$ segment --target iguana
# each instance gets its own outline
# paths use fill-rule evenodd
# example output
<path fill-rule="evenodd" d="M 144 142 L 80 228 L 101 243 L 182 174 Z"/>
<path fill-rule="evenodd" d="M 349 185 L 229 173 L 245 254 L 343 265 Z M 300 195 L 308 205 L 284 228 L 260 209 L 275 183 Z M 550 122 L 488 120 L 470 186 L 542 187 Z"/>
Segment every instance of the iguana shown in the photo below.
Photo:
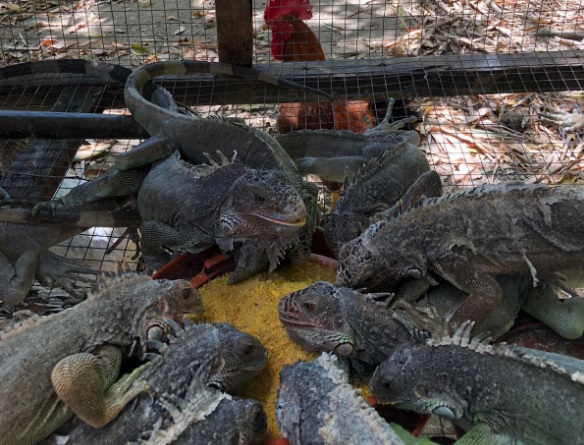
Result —
<path fill-rule="evenodd" d="M 543 445 L 584 444 L 584 362 L 567 356 L 502 344 L 489 346 L 470 336 L 471 323 L 463 323 L 454 336 L 429 340 L 427 345 L 400 345 L 377 369 L 370 384 L 373 395 L 381 403 L 389 403 L 397 407 L 424 413 L 431 413 L 448 418 L 468 432 L 455 444 L 539 444 Z"/>
<path fill-rule="evenodd" d="M 194 380 L 199 380 L 205 385 L 229 392 L 236 390 L 248 380 L 260 374 L 267 362 L 267 351 L 256 338 L 225 323 L 211 324 L 203 324 L 189 325 L 175 338 L 171 338 L 168 347 L 164 347 L 160 357 L 154 360 L 151 366 L 141 374 L 140 380 L 146 382 L 150 388 L 149 392 L 137 396 L 133 403 L 125 407 L 118 417 L 104 428 L 96 429 L 86 425 L 80 425 L 71 432 L 67 443 L 90 445 L 124 444 L 139 437 L 142 432 L 149 431 L 155 425 L 167 425 L 172 417 L 164 407 L 163 400 L 170 396 L 188 400 L 194 398 L 195 394 L 187 395 L 187 389 Z"/>
<path fill-rule="evenodd" d="M 423 152 L 417 148 L 420 142 L 419 132 L 399 130 L 406 124 L 417 120 L 417 117 L 403 119 L 389 124 L 395 99 L 389 98 L 385 119 L 375 127 L 368 130 L 363 134 L 358 134 L 351 131 L 323 130 L 308 130 L 296 131 L 281 135 L 276 135 L 276 139 L 294 160 L 303 175 L 314 174 L 320 176 L 323 180 L 342 183 L 346 180 L 352 180 L 362 166 L 372 159 L 378 157 L 386 151 L 395 152 L 394 162 L 402 163 L 405 170 L 412 168 L 416 170 L 426 171 L 430 168 Z M 397 182 L 401 182 L 402 176 L 408 176 L 407 171 L 396 168 Z M 401 159 L 402 154 L 407 157 Z"/>
<path fill-rule="evenodd" d="M 506 183 L 494 185 L 485 185 L 433 199 L 424 199 L 406 209 L 396 217 L 392 216 L 373 224 L 360 236 L 344 245 L 341 250 L 337 280 L 338 284 L 354 288 L 371 287 L 382 282 L 392 285 L 401 284 L 396 296 L 411 302 L 416 300 L 430 284 L 435 283 L 432 274 L 447 281 L 469 294 L 454 316 L 455 323 L 472 318 L 479 326 L 493 310 L 501 299 L 502 290 L 493 275 L 531 276 L 534 286 L 540 280 L 565 286 L 560 273 L 581 267 L 584 251 L 584 192 L 577 186 L 553 186 Z"/>
<path fill-rule="evenodd" d="M 93 427 L 102 427 L 115 418 L 125 405 L 139 394 L 148 390 L 148 384 L 137 380 L 148 365 L 141 366 L 129 374 L 118 377 L 122 357 L 142 352 L 145 340 L 163 338 L 170 329 L 169 319 L 181 319 L 184 313 L 201 311 L 201 300 L 197 291 L 185 280 L 154 280 L 144 275 L 130 274 L 117 278 L 84 301 L 59 313 L 44 317 L 36 316 L 11 325 L 0 334 L 0 445 L 24 445 L 37 443 L 75 415 Z"/>
<path fill-rule="evenodd" d="M 349 378 L 345 362 L 333 355 L 323 354 L 311 362 L 300 361 L 283 367 L 280 373 L 280 384 L 276 405 L 277 422 L 283 436 L 292 445 L 342 445 L 347 444 L 380 445 L 429 444 L 434 442 L 424 439 L 417 439 L 397 425 L 390 426 L 365 400 L 359 392 L 349 384 Z"/>
<path fill-rule="evenodd" d="M 23 223 L 17 224 L 0 221 L 0 301 L 6 304 L 13 305 L 21 303 L 27 295 L 35 278 L 41 281 L 55 281 L 70 291 L 74 291 L 72 281 L 93 282 L 96 271 L 72 260 L 61 257 L 49 252 L 48 248 L 83 232 L 87 227 L 60 226 L 57 221 L 51 224 Z M 57 73 L 75 73 L 98 76 L 103 81 L 124 83 L 131 72 L 129 69 L 105 63 L 75 60 L 47 61 L 18 64 L 0 68 L 0 79 L 8 78 L 30 74 Z M 89 274 L 93 277 L 84 277 L 78 274 Z"/>
<path fill-rule="evenodd" d="M 417 338 L 411 335 L 412 330 L 425 331 L 430 335 L 442 335 L 448 319 L 461 303 L 464 293 L 448 283 L 443 283 L 428 290 L 427 296 L 415 306 L 403 305 L 399 302 L 394 307 L 381 300 L 390 298 L 390 294 L 364 294 L 359 291 L 344 287 L 339 287 L 326 282 L 316 282 L 301 290 L 289 294 L 281 299 L 278 308 L 279 317 L 290 338 L 309 351 L 331 351 L 343 356 L 357 359 L 373 365 L 381 363 L 394 348 L 402 343 L 417 342 Z M 559 333 L 569 338 L 581 337 L 584 330 L 584 301 L 578 299 L 576 305 L 562 303 L 550 287 L 532 287 L 529 278 L 496 277 L 503 291 L 502 299 L 495 309 L 473 334 L 487 333 L 494 339 L 510 330 L 521 308 L 536 316 L 541 313 L 543 320 Z M 574 312 L 572 307 L 577 307 L 580 311 Z"/>
<path fill-rule="evenodd" d="M 313 228 L 305 207 L 316 201 L 314 187 L 305 186 L 292 160 L 274 139 L 262 131 L 224 119 L 203 119 L 179 113 L 167 105 L 172 99 L 168 93 L 162 97 L 165 105 L 159 106 L 160 98 L 153 96 L 152 103 L 143 96 L 152 79 L 159 76 L 195 73 L 215 73 L 258 76 L 258 71 L 219 64 L 183 61 L 147 64 L 136 70 L 128 79 L 125 90 L 126 102 L 134 118 L 153 136 L 140 146 L 116 158 L 116 166 L 104 176 L 74 189 L 56 205 L 73 205 L 106 197 L 138 192 L 138 207 L 144 222 L 141 228 L 143 255 L 150 269 L 158 268 L 170 259 L 169 251 L 198 252 L 216 243 L 225 251 L 235 251 L 239 266 L 230 278 L 232 283 L 249 276 L 269 262 L 270 271 L 274 269 L 283 255 L 290 249 L 293 257 L 306 258 Z M 307 88 L 267 76 L 259 78 L 303 90 Z"/>
<path fill-rule="evenodd" d="M 346 181 L 341 198 L 336 204 L 324 227 L 324 234 L 328 245 L 337 258 L 341 246 L 360 235 L 371 223 L 374 215 L 383 211 L 394 205 L 416 180 L 421 175 L 429 170 L 429 165 L 423 151 L 411 144 L 403 144 L 391 149 L 387 149 L 380 154 L 368 160 L 355 175 L 352 182 Z M 436 192 L 441 194 L 441 189 Z"/>
<path fill-rule="evenodd" d="M 266 416 L 260 403 L 256 400 L 233 397 L 216 389 L 205 387 L 197 377 L 193 377 L 184 398 L 168 395 L 159 401 L 172 417 L 172 421 L 161 425 L 157 423 L 144 434 L 144 439 L 128 442 L 129 445 L 196 445 L 201 444 L 246 445 L 263 443 L 267 429 Z"/>

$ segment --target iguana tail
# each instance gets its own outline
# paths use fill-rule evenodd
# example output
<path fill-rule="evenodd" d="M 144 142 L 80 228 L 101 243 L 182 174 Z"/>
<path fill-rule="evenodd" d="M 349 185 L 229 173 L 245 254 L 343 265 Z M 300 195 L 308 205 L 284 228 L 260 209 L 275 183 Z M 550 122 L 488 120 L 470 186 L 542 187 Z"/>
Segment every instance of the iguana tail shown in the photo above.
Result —
<path fill-rule="evenodd" d="M 153 136 L 159 134 L 167 118 L 176 121 L 177 117 L 176 113 L 163 107 L 159 106 L 159 101 L 154 101 L 156 105 L 146 99 L 145 90 L 154 78 L 166 75 L 182 75 L 200 73 L 232 76 L 261 81 L 269 84 L 296 90 L 311 92 L 332 99 L 328 93 L 281 78 L 268 75 L 252 68 L 248 68 L 230 64 L 196 61 L 177 60 L 173 61 L 157 62 L 144 65 L 135 70 L 128 79 L 125 90 L 125 101 L 137 122 Z"/>
<path fill-rule="evenodd" d="M 118 65 L 102 62 L 79 59 L 63 59 L 61 60 L 47 60 L 35 62 L 28 62 L 7 66 L 0 69 L 0 79 L 5 79 L 27 75 L 48 74 L 80 74 L 94 77 L 99 79 L 104 83 L 116 83 L 125 85 L 132 71 L 131 69 Z M 151 83 L 142 91 L 145 98 L 152 101 L 162 107 L 172 110 L 176 110 L 177 106 L 169 92 L 155 84 Z"/>
<path fill-rule="evenodd" d="M 47 60 L 35 62 L 28 62 L 7 66 L 0 69 L 0 79 L 5 79 L 18 76 L 40 74 L 82 74 L 96 77 L 106 82 L 114 82 L 124 84 L 132 71 L 130 69 L 117 65 L 101 62 L 78 59 L 65 59 L 61 60 Z"/>

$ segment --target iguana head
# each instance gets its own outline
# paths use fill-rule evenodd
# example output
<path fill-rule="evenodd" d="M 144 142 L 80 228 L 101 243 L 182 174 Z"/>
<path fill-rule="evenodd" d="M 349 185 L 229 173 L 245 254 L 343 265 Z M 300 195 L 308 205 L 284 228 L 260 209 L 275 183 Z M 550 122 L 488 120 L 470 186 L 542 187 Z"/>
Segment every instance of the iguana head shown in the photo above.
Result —
<path fill-rule="evenodd" d="M 351 328 L 347 323 L 344 316 L 343 302 L 338 296 L 336 287 L 326 282 L 317 282 L 304 289 L 292 293 L 282 298 L 278 306 L 279 317 L 290 338 L 309 351 L 333 351 L 342 356 L 353 356 L 355 347 Z"/>
<path fill-rule="evenodd" d="M 210 373 L 208 384 L 216 387 L 222 391 L 230 391 L 240 387 L 245 382 L 261 373 L 265 367 L 267 360 L 268 352 L 258 339 L 246 333 L 240 331 L 226 323 L 215 324 L 216 340 L 215 351 L 208 351 L 207 354 L 211 359 L 209 364 L 210 368 Z"/>
<path fill-rule="evenodd" d="M 451 363 L 446 356 L 437 357 L 432 354 L 434 347 L 428 346 L 415 346 L 403 344 L 393 349 L 386 360 L 377 368 L 369 384 L 373 395 L 379 403 L 395 405 L 397 407 L 423 413 L 433 414 L 454 419 L 462 418 L 468 405 L 461 394 L 457 392 L 456 385 L 464 390 L 469 386 L 456 384 L 456 374 L 463 371 L 451 367 L 450 372 L 443 372 L 435 366 L 434 360 L 442 361 L 446 364 Z"/>
<path fill-rule="evenodd" d="M 372 225 L 360 236 L 342 246 L 339 253 L 339 266 L 337 272 L 337 284 L 353 288 L 365 288 L 370 289 L 381 283 L 392 285 L 398 284 L 402 280 L 410 278 L 418 279 L 424 277 L 427 271 L 427 261 L 422 251 L 400 241 L 390 245 L 382 245 L 391 242 L 380 236 L 375 237 L 375 225 Z"/>
<path fill-rule="evenodd" d="M 283 171 L 250 169 L 249 171 L 237 179 L 230 188 L 227 198 L 222 205 L 220 211 L 218 236 L 235 238 L 260 239 L 267 237 L 290 238 L 297 237 L 307 222 L 307 211 L 301 196 L 291 183 L 287 175 Z"/>
<path fill-rule="evenodd" d="M 175 330 L 176 322 L 182 322 L 183 316 L 187 313 L 197 313 L 202 311 L 202 301 L 198 292 L 187 280 L 152 280 L 148 275 L 134 274 L 125 274 L 105 284 L 101 291 L 93 295 L 88 301 L 104 307 L 103 316 L 91 321 L 101 325 L 95 327 L 100 330 L 101 334 L 94 334 L 112 338 L 104 338 L 102 342 L 126 343 L 128 338 L 140 347 L 145 339 L 167 340 L 167 336 Z M 109 320 L 103 324 L 103 317 Z"/>

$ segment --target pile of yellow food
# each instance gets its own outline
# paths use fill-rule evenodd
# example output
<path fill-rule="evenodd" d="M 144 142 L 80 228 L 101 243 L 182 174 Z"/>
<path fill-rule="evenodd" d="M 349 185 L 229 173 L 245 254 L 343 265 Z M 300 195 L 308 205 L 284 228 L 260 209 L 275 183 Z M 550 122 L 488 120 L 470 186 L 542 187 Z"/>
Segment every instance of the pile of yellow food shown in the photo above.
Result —
<path fill-rule="evenodd" d="M 333 269 L 311 262 L 300 264 L 292 264 L 283 266 L 273 273 L 263 273 L 236 285 L 227 286 L 227 276 L 217 278 L 199 289 L 202 297 L 204 307 L 203 320 L 211 322 L 227 322 L 239 329 L 257 337 L 269 351 L 267 366 L 261 376 L 246 385 L 238 395 L 245 398 L 254 398 L 262 403 L 268 418 L 268 433 L 271 437 L 280 435 L 275 418 L 275 405 L 279 380 L 279 372 L 283 365 L 294 363 L 299 360 L 311 360 L 317 355 L 306 352 L 289 339 L 278 317 L 277 305 L 284 295 L 306 287 L 316 281 L 321 280 L 335 282 L 335 273 Z"/>

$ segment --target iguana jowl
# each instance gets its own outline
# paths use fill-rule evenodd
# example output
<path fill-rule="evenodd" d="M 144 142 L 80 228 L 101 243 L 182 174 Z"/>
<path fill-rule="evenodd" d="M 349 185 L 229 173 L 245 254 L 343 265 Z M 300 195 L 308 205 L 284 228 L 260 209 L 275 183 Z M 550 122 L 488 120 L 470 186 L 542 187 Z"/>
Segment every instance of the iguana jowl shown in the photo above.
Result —
<path fill-rule="evenodd" d="M 434 338 L 426 345 L 401 345 L 377 369 L 370 383 L 372 393 L 379 402 L 423 413 L 431 413 L 448 418 L 468 432 L 455 443 L 461 445 L 504 444 L 555 445 L 584 443 L 584 362 L 567 356 L 503 344 L 489 346 L 469 337 L 471 323 L 463 323 L 453 337 Z"/>
<path fill-rule="evenodd" d="M 493 276 L 499 274 L 521 276 L 530 276 L 535 284 L 540 280 L 553 283 L 561 281 L 560 273 L 581 267 L 584 256 L 584 191 L 578 186 L 550 186 L 509 183 L 496 185 L 484 185 L 468 191 L 457 192 L 438 198 L 424 200 L 395 217 L 387 218 L 370 226 L 362 235 L 346 244 L 342 249 L 337 279 L 339 284 L 355 288 L 386 282 L 391 285 L 402 283 L 397 296 L 413 302 L 434 281 L 431 276 L 435 275 L 451 283 L 469 295 L 454 316 L 454 321 L 471 319 L 480 324 L 496 306 L 503 292 Z"/>
<path fill-rule="evenodd" d="M 95 427 L 103 426 L 112 420 L 126 404 L 139 394 L 149 389 L 147 383 L 136 381 L 145 367 L 139 368 L 130 374 L 118 378 L 122 356 L 142 351 L 144 339 L 158 337 L 171 330 L 164 318 L 181 319 L 186 312 L 198 312 L 202 309 L 199 293 L 186 281 L 153 280 L 144 275 L 126 275 L 117 279 L 86 300 L 60 313 L 44 317 L 32 317 L 0 333 L 0 445 L 24 445 L 37 443 L 75 415 Z"/>

